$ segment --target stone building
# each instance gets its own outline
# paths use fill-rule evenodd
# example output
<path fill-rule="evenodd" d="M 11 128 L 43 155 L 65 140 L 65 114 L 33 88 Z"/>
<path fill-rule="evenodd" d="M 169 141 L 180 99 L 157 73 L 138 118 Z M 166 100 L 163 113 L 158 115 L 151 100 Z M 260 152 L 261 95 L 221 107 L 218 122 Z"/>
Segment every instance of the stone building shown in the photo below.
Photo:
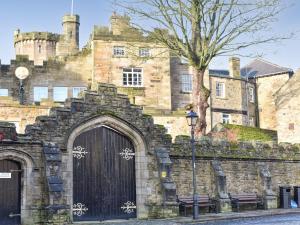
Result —
<path fill-rule="evenodd" d="M 65 102 L 63 107 L 51 108 L 50 116 L 39 116 L 33 124 L 28 126 L 24 135 L 17 134 L 14 126 L 8 123 L 0 123 L 0 185 L 0 224 L 9 224 L 36 225 L 47 224 L 58 225 L 76 222 L 101 221 L 111 219 L 121 219 L 136 218 L 140 219 L 174 217 L 179 215 L 179 208 L 176 202 L 176 195 L 192 195 L 190 139 L 185 136 L 179 137 L 172 143 L 170 135 L 166 134 L 166 129 L 159 125 L 155 125 L 151 116 L 143 114 L 140 106 L 131 105 L 127 96 L 117 93 L 117 88 L 109 84 L 98 84 L 92 86 L 92 91 L 85 91 L 81 98 L 72 98 Z M 264 200 L 264 206 L 268 209 L 278 207 L 280 185 L 298 185 L 300 181 L 297 175 L 300 171 L 299 162 L 299 145 L 279 145 L 275 143 L 254 143 L 244 142 L 232 143 L 222 140 L 201 139 L 196 145 L 196 175 L 198 180 L 197 187 L 200 194 L 207 194 L 216 200 L 217 208 L 222 212 L 232 211 L 228 193 L 255 193 Z"/>
<path fill-rule="evenodd" d="M 43 65 L 43 61 L 46 61 L 57 56 L 62 56 L 60 57 L 76 54 L 79 50 L 79 27 L 80 23 L 78 15 L 65 15 L 63 18 L 63 34 L 56 34 L 48 32 L 29 32 L 21 33 L 19 28 L 14 32 L 14 44 L 16 55 L 28 55 L 29 60 L 33 61 L 35 65 Z"/>
<path fill-rule="evenodd" d="M 291 69 L 274 64 L 261 59 L 256 59 L 244 67 L 241 71 L 242 75 L 255 83 L 256 88 L 255 90 L 256 94 L 257 114 L 257 123 L 259 128 L 265 129 L 276 130 L 277 128 L 276 110 L 275 103 L 276 96 L 275 93 L 292 77 L 293 73 Z"/>
<path fill-rule="evenodd" d="M 300 107 L 299 103 L 300 97 L 300 71 L 297 71 L 294 76 L 283 85 L 276 94 L 276 98 L 275 102 L 276 110 L 277 125 L 276 129 L 278 133 L 279 142 L 300 143 L 300 138 L 299 134 L 300 130 Z"/>
<path fill-rule="evenodd" d="M 63 35 L 42 32 L 24 33 L 17 31 L 15 35 L 15 45 L 17 56 L 9 65 L 1 65 L 0 80 L 0 95 L 12 97 L 13 101 L 18 101 L 20 82 L 13 76 L 17 67 L 26 67 L 31 75 L 23 81 L 25 93 L 24 100 L 27 105 L 39 105 L 41 100 L 46 98 L 48 102 L 59 103 L 70 97 L 76 97 L 78 93 L 94 83 L 100 82 L 115 84 L 118 88 L 118 92 L 129 96 L 131 103 L 142 106 L 144 113 L 152 115 L 156 123 L 164 125 L 173 138 L 179 134 L 189 134 L 189 129 L 185 120 L 185 106 L 191 102 L 192 82 L 192 72 L 187 63 L 172 54 L 168 49 L 153 41 L 150 35 L 146 36 L 130 25 L 130 17 L 112 14 L 110 26 L 95 26 L 91 34 L 90 39 L 86 46 L 80 51 L 78 46 L 79 36 L 79 15 L 67 15 L 63 17 Z M 228 69 L 222 70 L 209 69 L 205 78 L 205 83 L 211 93 L 207 115 L 208 132 L 218 123 L 229 123 L 250 126 L 255 126 L 266 129 L 276 130 L 275 103 L 273 94 L 294 74 L 290 69 L 278 66 L 258 58 L 244 68 L 240 68 L 240 60 L 233 56 L 229 61 Z M 0 115 L 5 120 L 8 115 Z M 21 132 L 26 128 L 21 126 Z M 19 120 L 27 120 L 23 118 Z"/>

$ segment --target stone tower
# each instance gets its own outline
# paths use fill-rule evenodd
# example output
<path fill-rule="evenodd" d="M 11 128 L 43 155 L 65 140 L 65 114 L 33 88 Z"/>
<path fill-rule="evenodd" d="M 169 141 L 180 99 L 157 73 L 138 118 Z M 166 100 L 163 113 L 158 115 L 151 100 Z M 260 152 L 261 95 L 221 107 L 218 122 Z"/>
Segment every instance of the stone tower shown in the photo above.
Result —
<path fill-rule="evenodd" d="M 64 56 L 76 54 L 79 50 L 79 32 L 80 20 L 79 15 L 65 15 L 63 18 L 63 23 L 62 21 L 63 29 L 63 34 L 60 39 L 59 43 L 57 47 L 57 55 L 60 56 Z"/>
<path fill-rule="evenodd" d="M 55 57 L 56 53 L 56 49 L 57 43 L 59 39 L 59 35 L 47 32 L 33 32 L 21 33 L 19 29 L 17 29 L 14 33 L 14 43 L 15 51 L 16 55 L 27 55 L 29 59 L 30 60 L 34 61 L 35 66 L 36 65 L 43 65 L 43 61 L 47 61 L 50 57 Z"/>

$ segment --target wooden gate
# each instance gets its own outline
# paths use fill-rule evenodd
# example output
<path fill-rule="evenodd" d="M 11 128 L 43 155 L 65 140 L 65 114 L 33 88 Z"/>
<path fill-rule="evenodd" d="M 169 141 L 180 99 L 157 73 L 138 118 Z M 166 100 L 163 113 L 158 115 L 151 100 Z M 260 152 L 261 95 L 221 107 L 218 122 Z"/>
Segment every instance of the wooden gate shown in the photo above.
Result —
<path fill-rule="evenodd" d="M 20 171 L 21 167 L 19 163 L 14 161 L 8 160 L 0 160 L 0 225 L 20 225 L 20 210 L 21 184 L 20 186 L 21 179 L 21 175 Z"/>
<path fill-rule="evenodd" d="M 110 219 L 126 219 L 136 217 L 136 199 L 135 176 L 135 153 L 132 142 L 125 136 L 117 131 L 105 126 L 102 126 L 85 132 L 79 135 L 75 140 L 73 146 L 73 215 L 74 221 L 100 221 Z"/>

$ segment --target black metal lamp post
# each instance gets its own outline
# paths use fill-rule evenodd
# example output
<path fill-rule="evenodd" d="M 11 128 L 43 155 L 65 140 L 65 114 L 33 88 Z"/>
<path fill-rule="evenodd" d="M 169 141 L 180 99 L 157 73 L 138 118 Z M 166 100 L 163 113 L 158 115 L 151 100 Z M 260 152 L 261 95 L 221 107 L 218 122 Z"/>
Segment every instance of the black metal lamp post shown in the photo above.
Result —
<path fill-rule="evenodd" d="M 195 127 L 197 123 L 198 119 L 198 117 L 197 113 L 192 110 L 187 114 L 186 118 L 188 124 L 191 128 L 191 137 L 192 155 L 192 162 L 193 180 L 193 219 L 198 219 L 199 214 L 198 209 L 198 201 L 196 189 L 196 182 L 195 165 L 196 167 L 195 160 L 195 136 L 194 138 Z"/>

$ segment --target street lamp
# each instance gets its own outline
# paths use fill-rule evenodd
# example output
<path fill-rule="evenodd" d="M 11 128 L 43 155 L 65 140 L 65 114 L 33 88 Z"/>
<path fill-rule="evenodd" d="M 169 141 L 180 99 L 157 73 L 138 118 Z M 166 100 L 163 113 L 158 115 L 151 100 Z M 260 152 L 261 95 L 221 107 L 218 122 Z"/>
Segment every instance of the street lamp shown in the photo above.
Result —
<path fill-rule="evenodd" d="M 191 137 L 192 155 L 192 162 L 193 180 L 193 219 L 198 219 L 198 214 L 199 216 L 198 209 L 198 200 L 196 192 L 196 182 L 195 165 L 196 167 L 195 160 L 195 140 L 194 135 L 195 127 L 197 123 L 198 119 L 198 117 L 197 113 L 192 110 L 187 114 L 186 118 L 188 124 L 191 128 Z"/>

